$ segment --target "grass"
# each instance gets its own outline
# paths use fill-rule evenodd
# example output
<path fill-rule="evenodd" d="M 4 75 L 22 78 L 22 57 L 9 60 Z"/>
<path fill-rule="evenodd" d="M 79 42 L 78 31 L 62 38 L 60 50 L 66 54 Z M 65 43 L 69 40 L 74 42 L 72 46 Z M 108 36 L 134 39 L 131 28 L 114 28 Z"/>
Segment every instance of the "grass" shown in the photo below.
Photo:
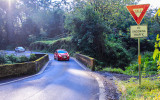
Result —
<path fill-rule="evenodd" d="M 52 53 L 57 49 L 66 49 L 69 53 L 71 56 L 72 56 L 75 51 L 76 45 L 75 47 L 71 40 L 72 39 L 71 35 L 70 37 L 62 38 L 55 40 L 40 41 L 37 41 L 31 44 L 30 47 L 30 49 L 31 47 L 33 51 L 37 51 L 45 53 Z"/>
<path fill-rule="evenodd" d="M 47 44 L 51 44 L 57 41 L 55 40 L 50 40 L 46 41 L 36 41 L 39 42 Z"/>
<path fill-rule="evenodd" d="M 137 79 L 133 78 L 132 77 L 129 81 L 125 81 L 117 82 L 118 88 L 119 86 L 119 91 L 123 92 L 122 93 L 121 100 L 125 100 L 123 99 L 130 100 L 160 100 L 160 80 L 159 78 L 155 78 L 154 80 L 150 78 L 142 78 L 142 80 L 141 87 L 139 84 Z M 125 86 L 125 90 L 124 88 Z"/>
<path fill-rule="evenodd" d="M 115 73 L 124 74 L 124 71 L 122 69 L 118 68 L 114 68 L 108 67 L 110 68 L 105 68 L 101 71 L 107 71 L 108 72 Z"/>
<path fill-rule="evenodd" d="M 56 41 L 63 40 L 69 40 L 67 41 L 71 40 L 71 37 L 65 37 L 67 38 L 56 39 L 58 40 L 53 40 L 41 41 L 36 41 L 38 42 L 46 44 L 52 44 L 56 42 Z"/>

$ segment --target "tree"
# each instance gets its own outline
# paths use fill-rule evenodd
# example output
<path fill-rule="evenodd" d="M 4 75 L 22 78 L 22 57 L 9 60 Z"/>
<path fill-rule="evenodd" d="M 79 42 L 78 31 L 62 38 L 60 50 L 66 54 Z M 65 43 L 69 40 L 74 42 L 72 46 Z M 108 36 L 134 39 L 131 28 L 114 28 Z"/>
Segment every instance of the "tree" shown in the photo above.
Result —
<path fill-rule="evenodd" d="M 32 37 L 36 38 L 36 40 L 41 38 L 38 37 L 42 37 L 45 36 L 45 37 L 49 36 L 53 37 L 59 34 L 63 34 L 64 32 L 64 10 L 63 4 L 67 4 L 66 0 L 62 0 L 62 2 L 59 2 L 60 4 L 59 8 L 57 8 L 55 2 L 52 2 L 52 0 L 15 0 L 12 2 L 11 0 L 10 2 L 7 0 L 0 0 L 0 39 L 1 37 L 0 44 L 0 49 L 6 49 L 7 46 L 9 46 L 11 50 L 12 49 L 16 47 L 14 46 L 20 46 L 18 45 L 24 46 L 28 46 L 28 45 L 31 41 L 27 38 Z"/>
<path fill-rule="evenodd" d="M 104 42 L 105 36 L 104 34 L 105 30 L 105 24 L 103 20 L 100 16 L 100 14 L 99 12 L 94 10 L 92 6 L 88 6 L 83 10 L 82 10 L 79 12 L 77 12 L 81 14 L 80 16 L 74 15 L 70 15 L 73 16 L 74 16 L 72 20 L 72 25 L 69 23 L 67 24 L 71 25 L 70 27 L 74 27 L 73 30 L 68 30 L 70 31 L 74 31 L 71 33 L 75 33 L 73 38 L 73 42 L 76 43 L 77 47 L 77 49 L 88 55 L 89 55 L 98 59 L 102 58 L 103 55 L 105 51 L 105 40 Z M 83 18 L 81 17 L 82 15 L 83 17 Z M 69 28 L 71 29 L 73 28 Z"/>
<path fill-rule="evenodd" d="M 160 7 L 155 15 L 155 17 L 157 21 L 159 24 L 160 26 L 160 19 L 159 18 L 160 14 Z"/>

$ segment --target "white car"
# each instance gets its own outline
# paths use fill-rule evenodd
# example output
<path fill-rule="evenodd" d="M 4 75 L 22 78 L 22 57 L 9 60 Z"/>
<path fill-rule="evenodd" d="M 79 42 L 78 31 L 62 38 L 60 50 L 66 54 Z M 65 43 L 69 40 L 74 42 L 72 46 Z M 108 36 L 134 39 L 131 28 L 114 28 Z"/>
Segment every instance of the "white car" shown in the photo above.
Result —
<path fill-rule="evenodd" d="M 15 52 L 25 52 L 25 49 L 22 47 L 16 47 L 15 50 Z"/>

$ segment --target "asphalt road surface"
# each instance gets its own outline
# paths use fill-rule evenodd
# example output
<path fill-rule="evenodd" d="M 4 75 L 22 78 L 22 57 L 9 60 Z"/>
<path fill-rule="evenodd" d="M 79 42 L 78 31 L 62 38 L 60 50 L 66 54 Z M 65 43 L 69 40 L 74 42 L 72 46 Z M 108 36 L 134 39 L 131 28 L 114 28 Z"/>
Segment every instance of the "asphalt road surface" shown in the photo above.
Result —
<path fill-rule="evenodd" d="M 88 74 L 88 72 L 83 69 L 76 63 L 74 59 L 71 58 L 70 61 L 57 61 L 53 59 L 53 54 L 49 54 L 50 59 L 49 63 L 43 73 L 40 74 L 35 76 L 18 81 L 3 85 L 0 85 L 0 100 L 98 100 L 99 98 L 99 86 L 97 80 L 92 77 Z M 28 56 L 29 51 L 25 52 Z"/>

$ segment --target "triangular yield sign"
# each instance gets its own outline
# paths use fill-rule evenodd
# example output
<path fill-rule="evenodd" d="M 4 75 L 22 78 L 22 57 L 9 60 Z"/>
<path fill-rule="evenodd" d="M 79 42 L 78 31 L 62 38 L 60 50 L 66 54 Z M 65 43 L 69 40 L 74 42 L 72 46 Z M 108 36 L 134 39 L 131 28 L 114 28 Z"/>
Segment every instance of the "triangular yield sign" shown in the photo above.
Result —
<path fill-rule="evenodd" d="M 146 12 L 150 5 L 151 4 L 144 4 L 142 5 L 133 5 L 127 6 L 127 8 L 130 13 L 133 17 L 137 24 L 140 24 Z"/>

